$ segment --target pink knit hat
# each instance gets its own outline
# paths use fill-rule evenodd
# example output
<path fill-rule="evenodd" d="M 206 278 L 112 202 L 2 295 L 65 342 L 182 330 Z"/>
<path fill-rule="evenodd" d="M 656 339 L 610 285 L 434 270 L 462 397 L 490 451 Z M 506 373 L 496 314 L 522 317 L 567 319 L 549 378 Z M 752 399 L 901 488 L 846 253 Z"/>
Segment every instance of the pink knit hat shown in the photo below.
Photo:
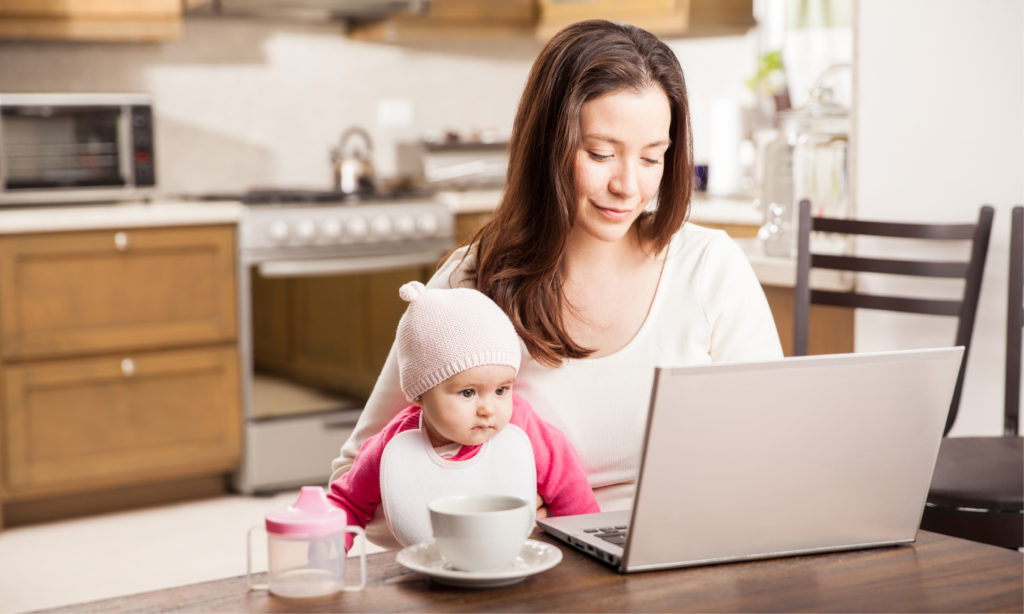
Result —
<path fill-rule="evenodd" d="M 502 310 L 490 299 L 479 291 L 466 288 L 442 289 L 427 289 L 420 281 L 405 283 L 399 290 L 400 297 L 410 303 L 398 324 L 396 339 L 401 389 L 410 403 L 420 395 L 456 374 L 471 368 L 484 365 L 508 365 L 518 372 L 521 356 L 520 341 L 512 323 Z"/>

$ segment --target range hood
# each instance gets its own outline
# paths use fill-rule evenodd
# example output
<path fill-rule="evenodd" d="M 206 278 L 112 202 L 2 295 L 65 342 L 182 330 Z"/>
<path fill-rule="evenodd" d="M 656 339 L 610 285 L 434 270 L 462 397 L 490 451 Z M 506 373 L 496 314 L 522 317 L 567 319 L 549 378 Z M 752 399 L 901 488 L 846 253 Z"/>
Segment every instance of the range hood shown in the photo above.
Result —
<path fill-rule="evenodd" d="M 195 9 L 195 13 L 231 16 L 312 20 L 331 20 L 373 21 L 384 19 L 399 13 L 423 13 L 429 8 L 430 0 L 213 0 Z"/>

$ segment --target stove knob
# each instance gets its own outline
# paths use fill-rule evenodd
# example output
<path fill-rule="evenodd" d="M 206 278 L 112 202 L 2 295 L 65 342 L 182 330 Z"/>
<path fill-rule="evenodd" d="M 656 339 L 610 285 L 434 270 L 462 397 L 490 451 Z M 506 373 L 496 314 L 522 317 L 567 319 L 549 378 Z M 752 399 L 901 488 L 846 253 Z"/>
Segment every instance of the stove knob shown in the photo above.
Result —
<path fill-rule="evenodd" d="M 374 218 L 371 223 L 372 234 L 378 237 L 386 237 L 392 234 L 392 221 L 387 217 L 382 215 Z"/>
<path fill-rule="evenodd" d="M 412 235 L 415 233 L 416 227 L 413 218 L 408 215 L 401 215 L 395 219 L 394 224 L 396 234 L 400 237 L 407 237 Z"/>
<path fill-rule="evenodd" d="M 346 222 L 345 229 L 346 233 L 352 237 L 357 239 L 365 237 L 368 231 L 368 227 L 366 221 L 361 217 L 352 217 Z"/>
<path fill-rule="evenodd" d="M 340 238 L 342 230 L 339 220 L 332 218 L 324 221 L 321 226 L 321 233 L 328 241 L 335 241 Z"/>
<path fill-rule="evenodd" d="M 299 221 L 296 227 L 296 233 L 301 241 L 305 243 L 311 243 L 315 236 L 315 225 L 312 220 L 304 219 Z"/>
<path fill-rule="evenodd" d="M 434 215 L 430 214 L 422 214 L 417 218 L 416 225 L 421 233 L 428 237 L 434 235 L 438 232 L 439 226 L 438 221 Z"/>
<path fill-rule="evenodd" d="M 289 229 L 287 223 L 282 220 L 276 220 L 270 224 L 268 231 L 270 238 L 277 243 L 283 243 L 288 240 Z"/>

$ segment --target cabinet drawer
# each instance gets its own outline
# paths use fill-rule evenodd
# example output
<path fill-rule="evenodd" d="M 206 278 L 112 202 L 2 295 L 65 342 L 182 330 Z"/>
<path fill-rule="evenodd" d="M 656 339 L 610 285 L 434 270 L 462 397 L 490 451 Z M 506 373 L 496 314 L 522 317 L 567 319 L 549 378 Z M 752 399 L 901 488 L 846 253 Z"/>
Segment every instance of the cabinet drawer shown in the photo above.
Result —
<path fill-rule="evenodd" d="M 141 229 L 0 236 L 0 331 L 3 357 L 9 360 L 66 356 L 124 350 L 153 349 L 229 341 L 236 337 L 235 239 L 233 226 Z"/>
<path fill-rule="evenodd" d="M 107 485 L 125 485 L 153 479 L 226 472 L 239 467 L 241 438 L 240 394 L 237 350 L 231 346 L 207 349 L 111 356 L 77 360 L 43 361 L 10 366 L 4 370 L 3 442 L 6 490 L 9 497 L 55 490 L 66 492 Z"/>

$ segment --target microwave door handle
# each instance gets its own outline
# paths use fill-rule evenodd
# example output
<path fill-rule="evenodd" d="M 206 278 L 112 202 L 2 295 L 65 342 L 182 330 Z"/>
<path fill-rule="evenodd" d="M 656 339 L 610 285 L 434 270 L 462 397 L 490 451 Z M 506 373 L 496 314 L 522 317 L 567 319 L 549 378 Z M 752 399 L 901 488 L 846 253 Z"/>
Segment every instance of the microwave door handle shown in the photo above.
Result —
<path fill-rule="evenodd" d="M 443 254 L 436 249 L 409 253 L 357 256 L 323 259 L 287 260 L 279 260 L 264 262 L 258 265 L 259 274 L 266 278 L 279 278 L 321 276 L 382 271 L 406 267 L 426 265 L 435 265 Z"/>
<path fill-rule="evenodd" d="M 135 180 L 133 163 L 134 159 L 134 153 L 132 127 L 131 107 L 127 105 L 123 106 L 117 120 L 117 132 L 118 146 L 120 151 L 126 153 L 119 158 L 119 169 L 121 177 L 127 184 L 134 184 Z"/>

